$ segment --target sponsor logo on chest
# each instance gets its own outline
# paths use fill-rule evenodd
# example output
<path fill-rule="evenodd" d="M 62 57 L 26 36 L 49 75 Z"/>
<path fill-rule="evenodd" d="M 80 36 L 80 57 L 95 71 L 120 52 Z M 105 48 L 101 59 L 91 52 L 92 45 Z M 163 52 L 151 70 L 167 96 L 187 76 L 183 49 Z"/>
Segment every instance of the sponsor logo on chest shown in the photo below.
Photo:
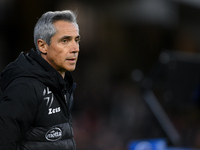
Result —
<path fill-rule="evenodd" d="M 46 88 L 44 88 L 43 94 L 45 102 L 46 100 L 46 105 L 48 108 L 48 115 L 54 114 L 60 112 L 61 111 L 60 107 L 52 108 L 52 105 L 54 101 L 54 93 L 53 95 L 52 90 L 51 92 L 47 86 Z"/>
<path fill-rule="evenodd" d="M 45 138 L 49 141 L 55 141 L 59 140 L 62 136 L 62 130 L 60 128 L 56 127 L 54 128 L 53 128 L 46 132 L 48 133 L 45 134 Z"/>

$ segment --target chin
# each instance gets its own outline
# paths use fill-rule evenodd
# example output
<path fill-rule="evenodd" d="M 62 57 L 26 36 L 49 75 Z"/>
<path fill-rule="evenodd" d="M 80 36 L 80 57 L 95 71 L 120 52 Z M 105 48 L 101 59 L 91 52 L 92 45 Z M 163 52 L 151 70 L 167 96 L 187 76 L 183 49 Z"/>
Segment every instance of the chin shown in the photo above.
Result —
<path fill-rule="evenodd" d="M 70 68 L 66 69 L 67 71 L 71 72 L 75 70 L 75 66 L 74 68 Z"/>

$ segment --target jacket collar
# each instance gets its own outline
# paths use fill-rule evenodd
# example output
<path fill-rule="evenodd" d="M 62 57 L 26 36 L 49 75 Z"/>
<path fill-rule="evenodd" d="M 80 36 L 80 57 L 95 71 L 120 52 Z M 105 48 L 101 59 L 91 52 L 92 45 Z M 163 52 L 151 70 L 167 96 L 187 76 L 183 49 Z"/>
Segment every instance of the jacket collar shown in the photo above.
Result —
<path fill-rule="evenodd" d="M 73 79 L 71 73 L 72 72 L 66 71 L 64 80 L 63 78 L 57 70 L 56 70 L 44 59 L 33 49 L 31 49 L 28 55 L 29 56 L 33 59 L 47 72 L 52 73 L 56 75 L 59 83 L 60 84 L 64 86 L 69 89 L 70 88 L 73 86 Z"/>

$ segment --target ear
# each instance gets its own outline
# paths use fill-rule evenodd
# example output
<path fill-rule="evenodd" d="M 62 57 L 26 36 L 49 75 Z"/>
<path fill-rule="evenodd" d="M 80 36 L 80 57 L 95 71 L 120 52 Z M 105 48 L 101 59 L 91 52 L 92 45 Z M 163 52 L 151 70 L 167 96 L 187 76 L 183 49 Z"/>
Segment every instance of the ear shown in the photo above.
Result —
<path fill-rule="evenodd" d="M 40 39 L 38 39 L 37 43 L 38 47 L 41 52 L 41 53 L 46 54 L 47 52 L 48 45 L 44 40 Z"/>

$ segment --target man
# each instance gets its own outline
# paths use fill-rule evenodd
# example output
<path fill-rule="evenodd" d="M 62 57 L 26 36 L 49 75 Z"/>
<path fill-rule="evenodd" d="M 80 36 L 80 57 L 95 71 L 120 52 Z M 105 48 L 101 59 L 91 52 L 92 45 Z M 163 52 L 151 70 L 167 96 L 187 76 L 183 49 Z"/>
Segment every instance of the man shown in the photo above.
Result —
<path fill-rule="evenodd" d="M 73 93 L 75 86 L 70 72 L 75 69 L 79 51 L 79 40 L 80 42 L 79 30 L 74 13 L 68 10 L 66 11 L 46 12 L 38 21 L 34 30 L 34 39 L 36 50 L 32 50 L 27 54 L 21 53 L 17 59 L 6 67 L 1 75 L 0 82 L 0 150 L 76 150 L 76 145 L 73 136 L 71 112 L 73 101 Z"/>

